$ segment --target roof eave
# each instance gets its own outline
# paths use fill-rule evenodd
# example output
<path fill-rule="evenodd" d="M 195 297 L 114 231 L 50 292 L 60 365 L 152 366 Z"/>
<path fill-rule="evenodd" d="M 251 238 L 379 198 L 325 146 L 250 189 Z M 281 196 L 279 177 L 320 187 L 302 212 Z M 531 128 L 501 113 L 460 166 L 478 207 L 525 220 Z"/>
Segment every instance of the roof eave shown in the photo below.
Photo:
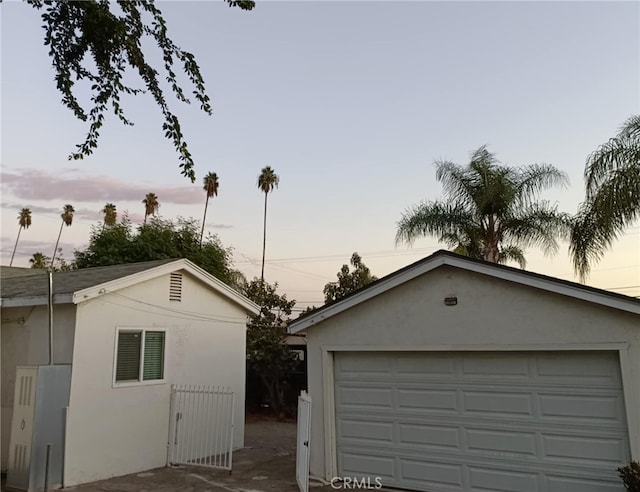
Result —
<path fill-rule="evenodd" d="M 523 273 L 500 267 L 489 263 L 467 259 L 454 254 L 440 251 L 408 267 L 381 279 L 360 291 L 324 308 L 319 308 L 317 314 L 311 314 L 298 322 L 294 321 L 287 329 L 291 335 L 307 329 L 343 311 L 383 293 L 443 265 L 447 265 L 505 280 L 578 299 L 635 314 L 640 314 L 640 303 L 611 296 L 604 292 L 582 289 L 576 286 L 566 284 L 556 279 L 533 275 L 529 272 Z"/>
<path fill-rule="evenodd" d="M 73 303 L 77 304 L 91 300 L 105 294 L 119 290 L 178 270 L 186 270 L 201 281 L 233 302 L 241 306 L 247 312 L 253 314 L 258 314 L 261 309 L 257 305 L 232 289 L 212 275 L 188 260 L 184 259 L 179 259 L 155 267 L 114 280 L 74 292 L 73 295 Z"/>
<path fill-rule="evenodd" d="M 22 307 L 29 306 L 48 305 L 48 296 L 44 296 L 17 297 L 13 298 L 2 298 L 0 302 L 1 307 L 5 308 L 12 307 Z M 73 295 L 69 293 L 63 294 L 55 294 L 53 298 L 53 304 L 69 304 L 74 303 L 73 299 Z"/>

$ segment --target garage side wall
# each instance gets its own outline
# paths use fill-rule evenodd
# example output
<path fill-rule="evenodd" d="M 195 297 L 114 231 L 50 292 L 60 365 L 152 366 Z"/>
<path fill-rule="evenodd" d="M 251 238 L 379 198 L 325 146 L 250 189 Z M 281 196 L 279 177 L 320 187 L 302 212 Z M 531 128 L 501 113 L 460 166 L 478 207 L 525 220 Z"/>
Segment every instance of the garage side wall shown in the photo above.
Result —
<path fill-rule="evenodd" d="M 607 345 L 628 345 L 622 371 L 630 436 L 640 436 L 640 316 L 448 266 L 443 266 L 339 314 L 307 330 L 309 389 L 313 402 L 311 433 L 311 475 L 328 479 L 332 478 L 325 459 L 325 437 L 330 435 L 334 422 L 325 419 L 325 408 L 331 408 L 331 402 L 325 402 L 325 387 L 332 390 L 331 350 L 340 350 L 548 350 L 597 349 Z M 638 438 L 631 442 L 632 459 L 640 459 Z M 457 306 L 446 306 L 443 298 L 457 296 Z M 323 365 L 323 351 L 327 362 Z"/>
<path fill-rule="evenodd" d="M 79 484 L 163 466 L 166 462 L 169 417 L 170 385 L 174 383 L 217 385 L 228 386 L 236 393 L 234 448 L 242 448 L 244 439 L 245 336 L 246 315 L 243 310 L 184 272 L 182 282 L 182 301 L 169 301 L 169 275 L 114 292 L 78 305 L 78 311 L 69 415 L 68 439 L 65 476 L 67 485 Z M 165 382 L 113 384 L 117 327 L 165 330 Z"/>

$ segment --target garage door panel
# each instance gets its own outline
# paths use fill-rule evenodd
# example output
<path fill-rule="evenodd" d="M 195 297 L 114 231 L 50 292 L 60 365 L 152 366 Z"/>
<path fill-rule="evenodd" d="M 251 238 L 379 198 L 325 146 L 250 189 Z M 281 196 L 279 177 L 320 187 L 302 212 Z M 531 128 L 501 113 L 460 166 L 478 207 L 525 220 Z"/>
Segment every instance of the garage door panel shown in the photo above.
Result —
<path fill-rule="evenodd" d="M 340 418 L 358 421 L 397 423 L 399 425 L 428 425 L 436 427 L 455 427 L 494 430 L 532 432 L 536 433 L 559 434 L 571 436 L 583 436 L 587 434 L 595 438 L 601 438 L 619 437 L 626 431 L 623 425 L 603 423 L 595 428 L 585 421 L 575 422 L 568 426 L 566 421 L 559 421 L 547 422 L 540 419 L 532 421 L 514 419 L 506 420 L 495 419 L 491 414 L 488 418 L 474 415 L 471 421 L 469 414 L 458 414 L 454 415 L 440 414 L 424 414 L 395 412 L 388 410 L 382 411 L 351 409 L 341 412 Z"/>
<path fill-rule="evenodd" d="M 392 408 L 392 390 L 388 388 L 377 388 L 353 386 L 349 386 L 341 389 L 338 400 L 340 404 L 346 407 L 383 407 Z"/>
<path fill-rule="evenodd" d="M 621 388 L 621 378 L 617 362 L 616 354 L 610 353 L 600 353 L 596 355 L 589 352 L 579 354 L 573 354 L 570 360 L 563 356 L 544 356 L 536 359 L 536 372 L 538 377 L 546 382 L 557 380 L 562 381 L 569 377 L 583 385 L 604 385 L 615 388 Z"/>
<path fill-rule="evenodd" d="M 456 361 L 444 355 L 434 357 L 427 359 L 419 355 L 409 355 L 396 361 L 395 368 L 395 372 L 400 379 L 404 377 L 411 378 L 423 378 L 426 373 L 431 378 L 445 377 L 448 378 L 455 375 L 457 366 Z"/>
<path fill-rule="evenodd" d="M 628 433 L 616 354 L 546 353 L 473 354 L 437 354 L 432 361 L 429 353 L 377 353 L 371 356 L 357 354 L 358 364 L 343 363 L 353 354 L 337 353 L 335 357 L 336 435 L 339 475 L 352 474 L 374 477 L 381 476 L 385 485 L 432 492 L 453 490 L 586 491 L 585 483 L 608 484 L 595 490 L 621 490 L 615 467 L 629 461 Z M 375 374 L 366 365 L 380 363 L 386 369 Z M 341 373 L 341 367 L 357 367 L 358 372 Z M 579 367 L 594 363 L 589 370 L 582 372 Z M 421 375 L 420 370 L 436 372 Z"/>
<path fill-rule="evenodd" d="M 436 487 L 441 490 L 459 490 L 463 485 L 463 466 L 459 464 L 444 464 L 407 460 L 402 460 L 400 468 L 401 474 L 403 481 L 412 482 L 419 486 Z"/>
<path fill-rule="evenodd" d="M 538 473 L 525 473 L 502 469 L 497 469 L 473 467 L 469 467 L 469 489 L 472 491 L 485 492 L 489 491 L 512 492 L 538 492 L 540 489 Z"/>
<path fill-rule="evenodd" d="M 427 412 L 436 411 L 438 412 L 447 411 L 454 413 L 458 413 L 457 393 L 456 389 L 442 390 L 416 389 L 409 389 L 397 388 L 396 392 L 397 396 L 397 406 L 398 410 L 409 409 L 409 410 L 420 409 L 421 412 Z"/>
<path fill-rule="evenodd" d="M 341 465 L 341 477 L 380 477 L 384 479 L 388 482 L 392 480 L 396 473 L 395 468 L 395 459 L 392 457 L 369 455 L 359 452 L 354 453 L 344 452 L 339 455 L 339 465 Z"/>
<path fill-rule="evenodd" d="M 463 413 L 493 415 L 501 419 L 505 417 L 512 416 L 521 418 L 523 416 L 530 417 L 534 415 L 533 404 L 533 395 L 525 393 L 508 392 L 472 391 L 463 391 Z"/>
<path fill-rule="evenodd" d="M 398 423 L 398 444 L 401 446 L 406 445 L 427 448 L 445 449 L 449 448 L 454 450 L 459 448 L 461 441 L 459 427 L 443 426 L 408 424 Z"/>
<path fill-rule="evenodd" d="M 374 378 L 376 374 L 392 372 L 392 368 L 393 360 L 380 354 L 367 352 L 354 352 L 351 357 L 336 360 L 336 371 L 346 377 L 352 377 L 361 378 L 371 374 Z"/>
<path fill-rule="evenodd" d="M 360 439 L 370 441 L 376 441 L 380 443 L 384 443 L 393 444 L 393 428 L 394 424 L 391 422 L 377 422 L 343 419 L 340 423 L 341 428 L 339 433 L 343 439 Z"/>
<path fill-rule="evenodd" d="M 542 418 L 563 419 L 568 418 L 574 421 L 581 419 L 592 421 L 597 420 L 620 424 L 624 424 L 620 418 L 625 414 L 621 410 L 624 404 L 619 394 L 603 395 L 584 394 L 568 395 L 542 394 L 538 396 L 540 404 L 540 410 Z"/>
<path fill-rule="evenodd" d="M 474 452 L 485 452 L 489 454 L 494 454 L 497 452 L 504 454 L 515 454 L 525 456 L 536 457 L 536 434 L 532 432 L 520 432 L 514 431 L 508 432 L 492 429 L 465 429 L 466 445 L 467 450 Z"/>
<path fill-rule="evenodd" d="M 489 355 L 469 357 L 461 357 L 462 378 L 484 379 L 484 378 L 505 380 L 506 379 L 529 379 L 531 373 L 528 359 L 516 356 L 504 356 L 496 357 Z"/>
<path fill-rule="evenodd" d="M 615 467 L 626 459 L 626 442 L 619 438 L 602 438 L 561 435 L 544 435 L 542 438 L 542 447 L 544 459 L 556 461 L 563 461 L 569 463 L 578 463 L 587 466 L 603 466 L 604 463 L 609 463 L 609 467 Z"/>
<path fill-rule="evenodd" d="M 575 478 L 563 476 L 551 476 L 546 476 L 546 486 L 545 490 L 549 492 L 620 492 L 623 490 L 619 484 L 615 482 L 593 479 Z"/>

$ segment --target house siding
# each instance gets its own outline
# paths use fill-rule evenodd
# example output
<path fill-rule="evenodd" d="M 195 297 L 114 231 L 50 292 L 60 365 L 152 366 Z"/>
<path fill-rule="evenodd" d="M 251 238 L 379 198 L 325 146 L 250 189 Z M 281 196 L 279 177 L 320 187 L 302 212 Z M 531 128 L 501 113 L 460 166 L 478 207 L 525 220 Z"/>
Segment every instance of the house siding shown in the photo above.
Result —
<path fill-rule="evenodd" d="M 341 350 L 560 350 L 584 349 L 618 345 L 626 357 L 622 372 L 628 419 L 632 459 L 640 459 L 640 384 L 640 316 L 502 280 L 450 266 L 443 266 L 342 312 L 307 330 L 309 389 L 313 402 L 311 433 L 311 457 L 310 470 L 312 475 L 329 479 L 325 450 L 325 409 L 332 407 L 330 401 L 325 402 L 325 387 L 332 388 L 331 372 L 323 360 L 324 351 Z M 444 297 L 457 296 L 457 306 L 445 306 Z"/>
<path fill-rule="evenodd" d="M 48 306 L 31 306 L 29 307 L 3 307 L 1 313 L 1 370 L 2 374 L 1 397 L 1 457 L 0 470 L 5 471 L 7 467 L 14 394 L 16 366 L 27 365 L 45 365 L 49 363 L 49 337 Z M 54 305 L 54 364 L 67 364 L 72 362 L 73 343 L 75 324 L 75 305 Z"/>
<path fill-rule="evenodd" d="M 170 385 L 174 383 L 228 385 L 236 394 L 234 448 L 242 448 L 244 440 L 244 407 L 246 315 L 242 308 L 204 285 L 183 271 L 182 302 L 169 301 L 169 274 L 79 304 L 77 313 L 65 475 L 67 486 L 165 466 L 169 416 Z M 113 387 L 113 377 L 117 327 L 135 327 L 166 330 L 165 383 Z"/>

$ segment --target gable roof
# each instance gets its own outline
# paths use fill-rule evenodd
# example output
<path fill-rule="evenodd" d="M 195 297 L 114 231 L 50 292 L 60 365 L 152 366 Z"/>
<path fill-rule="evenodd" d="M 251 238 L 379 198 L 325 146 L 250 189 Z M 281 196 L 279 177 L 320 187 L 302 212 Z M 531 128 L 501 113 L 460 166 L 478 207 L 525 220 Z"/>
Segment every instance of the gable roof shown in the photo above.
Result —
<path fill-rule="evenodd" d="M 185 270 L 213 290 L 221 294 L 247 311 L 257 315 L 260 307 L 187 259 L 163 259 L 143 262 L 81 269 L 53 273 L 53 289 L 54 303 L 72 303 L 77 304 L 105 294 L 179 270 Z M 28 274 L 24 272 L 17 273 L 7 269 L 9 267 L 2 267 L 2 282 L 0 286 L 0 303 L 4 307 L 48 304 L 48 275 L 42 270 Z"/>
<path fill-rule="evenodd" d="M 47 271 L 40 269 L 35 269 L 23 267 L 18 267 L 0 266 L 0 278 L 3 279 L 16 277 L 23 276 L 28 276 L 38 274 L 45 274 Z"/>
<path fill-rule="evenodd" d="M 442 266 L 447 265 L 555 293 L 640 315 L 640 299 L 585 285 L 516 268 L 466 257 L 449 251 L 439 250 L 431 255 L 392 273 L 338 300 L 334 301 L 300 317 L 290 324 L 288 328 L 289 333 L 297 333 L 402 284 Z"/>

